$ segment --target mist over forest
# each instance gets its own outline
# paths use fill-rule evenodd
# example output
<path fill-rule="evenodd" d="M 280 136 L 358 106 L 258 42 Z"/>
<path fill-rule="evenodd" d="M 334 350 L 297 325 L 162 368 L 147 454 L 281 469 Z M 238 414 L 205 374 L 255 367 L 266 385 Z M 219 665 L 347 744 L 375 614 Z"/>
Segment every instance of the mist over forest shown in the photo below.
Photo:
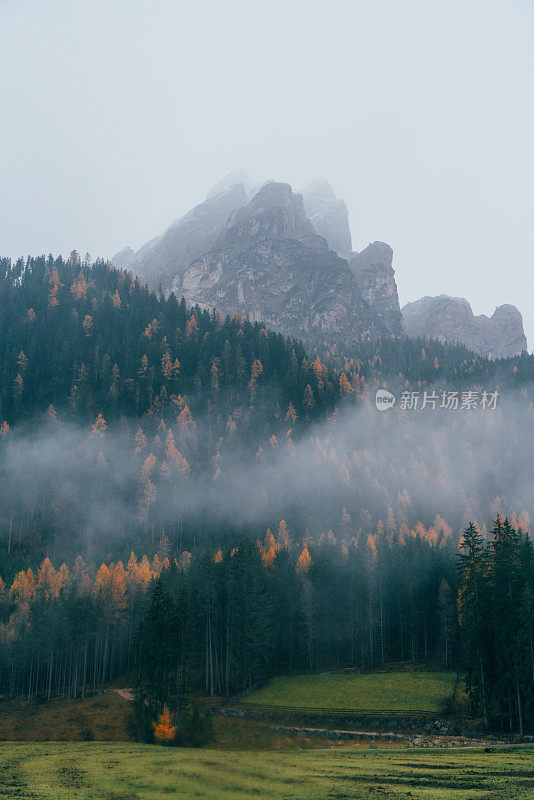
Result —
<path fill-rule="evenodd" d="M 150 740 L 153 722 L 169 703 L 188 729 L 194 693 L 229 695 L 277 673 L 344 668 L 370 669 L 408 659 L 466 668 L 473 713 L 484 713 L 488 726 L 522 727 L 531 714 L 532 542 L 530 537 L 534 358 L 525 352 L 493 361 L 462 346 L 432 339 L 388 336 L 345 343 L 325 337 L 305 343 L 237 313 L 226 315 L 151 289 L 132 273 L 73 253 L 68 260 L 50 257 L 0 262 L 0 656 L 0 688 L 8 697 L 100 694 L 109 682 L 137 671 L 135 736 Z M 378 410 L 375 399 L 379 388 L 395 393 L 396 403 L 387 411 Z M 480 652 L 473 644 L 475 634 L 484 639 L 483 685 L 480 681 Z M 502 661 L 494 658 L 496 641 L 508 637 Z M 440 407 L 451 392 L 457 392 L 458 408 Z M 514 601 L 509 603 L 503 571 L 508 574 Z"/>
<path fill-rule="evenodd" d="M 397 527 L 431 526 L 438 515 L 446 521 L 456 541 L 469 520 L 488 526 L 495 515 L 529 518 L 532 511 L 530 488 L 533 479 L 531 411 L 526 388 L 521 397 L 502 397 L 495 410 L 399 410 L 378 413 L 371 391 L 359 407 L 344 406 L 324 421 L 312 424 L 304 431 L 295 431 L 292 420 L 286 420 L 263 442 L 250 447 L 231 430 L 214 442 L 209 420 L 194 419 L 194 432 L 184 434 L 175 419 L 154 429 L 153 423 L 116 423 L 96 432 L 72 423 L 37 419 L 26 432 L 14 432 L 2 442 L 0 467 L 3 514 L 3 545 L 11 527 L 10 552 L 16 551 L 32 529 L 32 515 L 49 525 L 49 535 L 43 546 L 45 554 L 81 553 L 91 560 L 114 552 L 125 558 L 140 538 L 148 549 L 166 533 L 177 552 L 199 545 L 221 546 L 236 536 L 260 537 L 284 519 L 297 539 L 316 538 L 330 530 L 346 540 L 375 532 L 377 524 L 393 518 Z M 186 469 L 169 458 L 170 441 L 187 461 Z M 212 439 L 212 449 L 202 458 L 198 458 L 198 442 Z M 150 498 L 146 497 L 147 480 L 151 485 Z M 344 508 L 351 521 L 342 522 Z M 141 428 L 143 440 L 135 437 Z"/>
<path fill-rule="evenodd" d="M 532 190 L 534 4 L 496 0 L 436 3 L 359 0 L 255 2 L 0 0 L 0 94 L 4 121 L 0 137 L 0 797 L 216 800 L 421 798 L 529 800 L 534 784 L 534 314 Z"/>

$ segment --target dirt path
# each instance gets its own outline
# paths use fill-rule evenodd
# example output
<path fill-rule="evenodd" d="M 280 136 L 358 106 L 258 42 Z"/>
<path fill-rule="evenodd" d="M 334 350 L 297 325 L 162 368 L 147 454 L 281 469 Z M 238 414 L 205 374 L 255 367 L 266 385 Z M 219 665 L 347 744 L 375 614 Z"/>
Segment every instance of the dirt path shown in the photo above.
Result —
<path fill-rule="evenodd" d="M 504 739 L 490 738 L 472 738 L 464 736 L 417 734 L 419 733 L 406 733 L 367 731 L 342 730 L 293 726 L 284 726 L 262 722 L 252 722 L 256 726 L 270 729 L 278 733 L 310 737 L 315 736 L 340 741 L 346 741 L 393 742 L 406 745 L 410 748 L 483 749 L 489 748 L 493 749 L 534 747 L 534 741 L 527 741 L 520 743 L 514 742 Z"/>
<path fill-rule="evenodd" d="M 134 701 L 134 697 L 133 690 L 129 688 L 117 689 L 119 688 L 115 689 L 115 690 L 120 696 L 129 701 Z"/>

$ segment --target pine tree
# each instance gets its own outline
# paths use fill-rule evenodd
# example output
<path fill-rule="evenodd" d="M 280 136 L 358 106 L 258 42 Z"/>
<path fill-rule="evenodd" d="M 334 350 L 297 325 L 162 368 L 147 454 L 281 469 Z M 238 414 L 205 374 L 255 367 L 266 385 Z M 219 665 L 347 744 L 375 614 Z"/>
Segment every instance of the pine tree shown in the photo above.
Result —
<path fill-rule="evenodd" d="M 490 655 L 492 646 L 487 576 L 487 560 L 480 531 L 471 522 L 463 535 L 461 542 L 460 569 L 459 618 L 464 646 L 464 660 L 467 670 L 467 691 L 474 708 L 481 706 L 485 727 L 489 727 L 488 687 L 490 668 Z"/>

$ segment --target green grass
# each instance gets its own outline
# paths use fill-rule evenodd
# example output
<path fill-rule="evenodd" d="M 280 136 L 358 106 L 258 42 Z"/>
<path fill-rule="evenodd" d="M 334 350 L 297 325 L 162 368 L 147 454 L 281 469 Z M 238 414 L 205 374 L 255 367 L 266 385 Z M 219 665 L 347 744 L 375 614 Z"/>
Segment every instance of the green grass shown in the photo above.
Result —
<path fill-rule="evenodd" d="M 396 672 L 398 673 L 304 675 L 273 678 L 268 685 L 243 698 L 240 703 L 304 708 L 353 709 L 368 711 L 411 710 L 418 711 L 439 712 L 445 699 L 452 696 L 455 683 L 455 675 L 451 673 L 427 672 Z"/>
<path fill-rule="evenodd" d="M 0 741 L 48 741 L 52 739 L 58 741 L 77 741 L 84 740 L 107 741 L 126 741 L 130 738 L 127 732 L 127 719 L 131 709 L 129 702 L 112 690 L 104 694 L 90 699 L 72 701 L 56 697 L 48 703 L 38 703 L 21 700 L 0 703 Z"/>
<path fill-rule="evenodd" d="M 0 748 L 0 797 L 34 800 L 191 800 L 318 800 L 481 800 L 532 800 L 534 796 L 534 759 L 532 751 L 524 750 L 487 753 L 471 751 L 372 751 L 265 753 L 233 753 L 210 750 L 195 751 L 122 743 L 34 743 L 30 744 L 3 744 Z"/>
<path fill-rule="evenodd" d="M 57 698 L 47 703 L 38 703 L 19 700 L 0 704 L 0 743 L 5 741 L 36 742 L 62 741 L 77 742 L 88 740 L 114 742 L 130 741 L 127 720 L 132 707 L 129 702 L 111 689 L 103 695 L 89 699 L 73 701 Z M 214 714 L 214 747 L 220 750 L 282 750 L 339 747 L 339 743 L 325 737 L 298 735 L 288 735 L 257 724 L 253 721 Z M 361 746 L 358 742 L 347 742 L 344 746 Z M 4 797 L 0 790 L 0 800 Z"/>

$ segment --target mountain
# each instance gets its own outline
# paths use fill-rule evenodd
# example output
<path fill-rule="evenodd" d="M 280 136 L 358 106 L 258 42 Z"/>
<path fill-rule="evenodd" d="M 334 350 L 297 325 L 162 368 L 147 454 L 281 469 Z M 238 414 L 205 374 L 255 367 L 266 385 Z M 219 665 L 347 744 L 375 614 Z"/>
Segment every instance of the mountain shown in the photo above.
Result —
<path fill-rule="evenodd" d="M 306 186 L 302 195 L 294 193 L 288 185 L 271 181 L 258 190 L 252 190 L 246 173 L 238 172 L 226 176 L 210 190 L 205 200 L 136 252 L 127 247 L 110 259 L 115 266 L 133 271 L 154 288 L 162 287 L 205 307 L 218 307 L 223 313 L 239 311 L 282 332 L 309 340 L 324 335 L 349 340 L 387 335 L 402 335 L 403 330 L 391 260 L 392 250 L 378 251 L 375 243 L 360 254 L 353 253 L 346 202 L 336 196 L 330 184 L 322 178 Z"/>
<path fill-rule="evenodd" d="M 331 249 L 343 257 L 348 256 L 352 251 L 352 245 L 347 206 L 344 200 L 337 198 L 330 184 L 325 179 L 318 179 L 305 187 L 302 191 L 305 210 L 316 232 L 326 239 Z"/>
<path fill-rule="evenodd" d="M 324 237 L 332 249 L 347 260 L 357 280 L 357 285 L 365 300 L 382 319 L 390 332 L 396 335 L 403 335 L 404 331 L 402 316 L 399 303 L 394 269 L 392 267 L 393 251 L 388 244 L 376 241 L 359 253 L 353 252 L 347 205 L 344 200 L 337 198 L 331 185 L 325 179 L 318 179 L 305 187 L 302 192 L 306 212 L 317 233 Z"/>
<path fill-rule="evenodd" d="M 364 298 L 374 311 L 386 321 L 391 331 L 396 335 L 403 335 L 404 331 L 403 319 L 400 308 L 394 270 L 392 266 L 393 252 L 392 248 L 386 243 L 375 241 L 359 253 L 352 254 L 349 258 L 349 264 L 356 278 L 358 287 Z"/>
<path fill-rule="evenodd" d="M 318 179 L 304 187 L 301 195 L 294 192 L 288 184 L 271 181 L 253 190 L 245 172 L 228 174 L 211 189 L 205 200 L 171 225 L 162 235 L 151 240 L 136 252 L 127 247 L 112 258 L 112 263 L 138 275 L 153 288 L 171 291 L 204 308 L 218 308 L 224 315 L 236 311 L 287 335 L 296 336 L 315 345 L 319 340 L 332 339 L 348 343 L 387 336 L 435 337 L 443 342 L 458 342 L 480 354 L 494 358 L 518 354 L 527 347 L 521 316 L 515 306 L 501 305 L 491 317 L 475 316 L 466 300 L 444 296 L 423 298 L 400 309 L 391 246 L 376 240 L 360 252 L 353 251 L 347 206 L 325 179 Z"/>
<path fill-rule="evenodd" d="M 249 203 L 233 212 L 211 251 L 197 259 L 171 283 L 171 291 L 204 308 L 217 308 L 224 314 L 240 313 L 286 334 L 312 341 L 328 336 L 349 341 L 392 334 L 389 324 L 363 299 L 353 272 L 346 261 L 330 248 L 326 239 L 316 233 L 306 214 L 302 195 L 294 193 L 288 184 L 272 182 L 262 187 Z"/>
<path fill-rule="evenodd" d="M 168 289 L 173 279 L 182 274 L 192 261 L 212 248 L 232 211 L 246 203 L 248 198 L 245 182 L 236 182 L 226 181 L 211 191 L 207 198 L 181 218 L 173 223 L 162 235 L 151 240 L 136 252 L 126 247 L 111 259 L 114 266 L 130 270 L 154 287 Z"/>
<path fill-rule="evenodd" d="M 517 355 L 527 350 L 527 342 L 523 327 L 522 316 L 514 305 L 500 305 L 489 318 L 485 315 L 475 316 L 468 301 L 464 299 L 441 295 L 436 297 L 424 297 L 403 307 L 402 313 L 407 334 L 414 337 L 428 337 L 451 343 L 457 342 L 465 345 L 479 354 L 492 358 L 499 358 Z"/>

